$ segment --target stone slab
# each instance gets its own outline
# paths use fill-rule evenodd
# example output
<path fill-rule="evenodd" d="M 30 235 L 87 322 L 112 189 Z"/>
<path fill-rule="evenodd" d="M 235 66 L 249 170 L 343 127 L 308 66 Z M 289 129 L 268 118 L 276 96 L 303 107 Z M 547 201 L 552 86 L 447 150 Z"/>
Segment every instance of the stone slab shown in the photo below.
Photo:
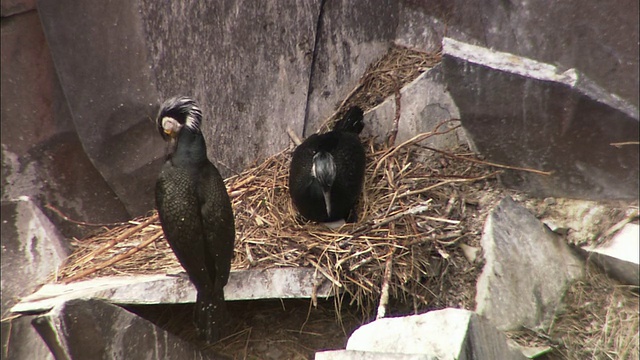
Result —
<path fill-rule="evenodd" d="M 506 171 L 501 178 L 504 184 L 540 197 L 550 196 L 589 199 L 636 199 L 639 195 L 639 149 L 637 145 L 614 146 L 618 143 L 638 141 L 640 134 L 638 109 L 615 95 L 609 93 L 574 69 L 562 70 L 555 66 L 445 38 L 444 45 L 443 66 L 448 89 L 460 111 L 461 120 L 468 136 L 478 150 L 491 161 L 503 164 L 552 172 L 549 176 L 520 171 Z"/>
<path fill-rule="evenodd" d="M 554 317 L 566 290 L 573 280 L 581 278 L 584 273 L 584 263 L 568 246 L 561 237 L 552 232 L 526 209 L 509 197 L 505 197 L 487 216 L 481 240 L 485 263 L 477 283 L 476 304 L 476 313 L 486 317 L 499 329 L 504 331 L 521 329 L 522 325 L 533 329 L 540 328 L 547 329 Z"/>
<path fill-rule="evenodd" d="M 50 275 L 61 265 L 70 252 L 64 238 L 49 220 L 29 198 L 24 198 L 9 202 L 2 202 L 1 223 L 2 261 L 1 263 L 2 317 L 4 318 L 12 306 L 17 303 L 20 298 L 29 294 L 45 283 Z"/>
<path fill-rule="evenodd" d="M 628 285 L 640 286 L 640 227 L 638 224 L 630 223 L 624 226 L 612 239 L 603 244 L 582 248 L 589 254 L 588 258 L 596 262 L 610 275 Z"/>
<path fill-rule="evenodd" d="M 439 360 L 435 357 L 422 354 L 412 354 L 388 353 L 365 351 L 343 350 L 335 350 L 331 351 L 316 352 L 314 359 L 317 360 Z"/>
<path fill-rule="evenodd" d="M 445 121 L 459 118 L 458 110 L 445 87 L 441 67 L 437 66 L 426 71 L 401 89 L 400 93 L 401 101 L 400 109 L 401 109 L 396 140 L 397 145 L 412 138 L 418 134 L 434 131 L 438 125 Z M 365 114 L 365 121 L 366 125 L 363 131 L 364 136 L 376 136 L 378 142 L 385 141 L 393 126 L 396 110 L 395 96 L 391 96 L 383 102 Z M 440 149 L 448 149 L 457 146 L 461 141 L 458 137 L 456 131 L 428 138 L 422 143 Z M 439 127 L 440 132 L 445 131 L 458 124 L 459 122 L 449 122 Z"/>
<path fill-rule="evenodd" d="M 487 321 L 471 311 L 451 308 L 447 308 L 418 315 L 395 318 L 383 318 L 362 326 L 354 331 L 350 337 L 346 346 L 347 350 L 405 354 L 420 354 L 443 360 L 500 359 L 526 359 L 522 354 L 510 348 L 507 344 L 506 337 Z"/>
<path fill-rule="evenodd" d="M 13 360 L 55 360 L 46 344 L 32 326 L 31 323 L 33 316 L 21 316 L 17 318 L 9 320 L 3 320 L 1 325 L 2 329 L 2 359 Z"/>
<path fill-rule="evenodd" d="M 24 298 L 10 310 L 19 313 L 34 313 L 46 311 L 66 301 L 81 298 L 92 298 L 104 300 L 114 304 L 143 305 L 167 303 L 194 303 L 196 298 L 196 290 L 184 274 L 170 276 L 161 274 L 120 277 L 105 277 L 65 284 L 46 284 L 36 292 Z M 314 283 L 319 284 L 315 295 L 321 299 L 332 295 L 331 283 L 320 275 L 316 280 L 314 269 L 304 268 L 273 268 L 264 270 L 246 270 L 232 271 L 228 283 L 225 288 L 225 299 L 229 301 L 267 299 L 312 298 Z"/>
<path fill-rule="evenodd" d="M 192 359 L 196 360 L 215 359 L 228 359 L 228 357 L 206 350 L 201 350 L 174 335 L 163 330 L 152 323 L 115 305 L 99 300 L 79 300 L 79 299 L 60 304 L 47 313 L 35 318 L 32 323 L 57 360 L 110 359 Z"/>

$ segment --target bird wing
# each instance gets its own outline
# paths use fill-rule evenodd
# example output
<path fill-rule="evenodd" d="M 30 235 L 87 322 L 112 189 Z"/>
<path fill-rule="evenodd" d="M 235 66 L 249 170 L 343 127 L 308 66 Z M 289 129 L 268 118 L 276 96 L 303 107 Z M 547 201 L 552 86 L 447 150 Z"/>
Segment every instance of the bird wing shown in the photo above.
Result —
<path fill-rule="evenodd" d="M 206 264 L 209 274 L 215 274 L 215 288 L 220 289 L 226 285 L 230 271 L 230 266 L 234 251 L 235 231 L 234 217 L 227 191 L 221 176 L 213 164 L 207 162 L 203 167 L 198 188 L 199 192 L 200 208 L 202 216 L 202 224 L 204 231 Z"/>

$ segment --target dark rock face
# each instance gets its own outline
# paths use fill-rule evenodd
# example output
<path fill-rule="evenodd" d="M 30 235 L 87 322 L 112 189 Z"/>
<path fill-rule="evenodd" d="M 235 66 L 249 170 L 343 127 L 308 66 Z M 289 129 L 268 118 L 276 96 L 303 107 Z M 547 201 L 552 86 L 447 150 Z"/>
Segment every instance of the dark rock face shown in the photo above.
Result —
<path fill-rule="evenodd" d="M 589 199 L 634 199 L 638 197 L 639 175 L 638 168 L 639 154 L 637 145 L 615 146 L 611 144 L 638 140 L 639 134 L 638 109 L 614 95 L 611 95 L 580 73 L 573 70 L 562 72 L 555 67 L 505 53 L 501 53 L 451 40 L 445 40 L 443 65 L 449 90 L 460 111 L 463 126 L 478 150 L 490 160 L 498 163 L 553 172 L 548 176 L 519 171 L 507 171 L 502 178 L 505 185 L 526 191 L 532 195 Z"/>
<path fill-rule="evenodd" d="M 33 325 L 37 330 L 50 348 L 56 359 L 102 359 L 106 358 L 125 359 L 227 359 L 210 351 L 201 351 L 196 347 L 157 327 L 152 323 L 117 306 L 98 300 L 73 300 L 58 306 L 48 313 L 33 319 Z"/>

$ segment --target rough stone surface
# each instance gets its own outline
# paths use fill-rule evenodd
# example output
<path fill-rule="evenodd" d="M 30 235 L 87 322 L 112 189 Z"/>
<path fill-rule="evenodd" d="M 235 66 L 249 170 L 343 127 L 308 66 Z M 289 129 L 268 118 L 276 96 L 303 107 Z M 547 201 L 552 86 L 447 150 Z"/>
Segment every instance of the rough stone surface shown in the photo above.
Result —
<path fill-rule="evenodd" d="M 2 358 L 9 360 L 28 360 L 39 359 L 46 360 L 53 360 L 54 358 L 46 344 L 32 326 L 31 323 L 33 316 L 21 316 L 21 317 L 2 322 Z"/>
<path fill-rule="evenodd" d="M 224 175 L 243 170 L 255 161 L 276 153 L 288 146 L 290 141 L 285 129 L 289 126 L 298 134 L 302 133 L 318 17 L 321 1 L 291 0 L 283 2 L 245 2 L 230 0 L 211 2 L 191 1 L 172 3 L 143 0 L 138 3 L 150 55 L 151 65 L 159 92 L 163 98 L 181 92 L 191 93 L 201 101 L 205 117 L 203 129 L 209 145 L 209 155 Z"/>
<path fill-rule="evenodd" d="M 400 108 L 401 110 L 396 139 L 396 145 L 412 138 L 417 134 L 434 131 L 438 125 L 444 121 L 459 118 L 458 110 L 445 88 L 443 82 L 441 68 L 437 67 L 427 71 L 410 83 L 403 87 L 400 92 L 401 102 Z M 384 141 L 386 136 L 392 129 L 396 111 L 396 105 L 395 96 L 391 96 L 378 106 L 370 110 L 365 116 L 366 125 L 362 134 L 376 136 L 378 141 Z M 452 148 L 460 142 L 456 132 L 452 132 L 426 139 L 423 143 L 441 149 Z M 460 123 L 449 122 L 438 129 L 441 133 Z"/>
<path fill-rule="evenodd" d="M 223 359 L 227 358 L 209 351 L 201 351 L 194 346 L 159 328 L 150 322 L 119 307 L 99 300 L 74 300 L 55 307 L 52 311 L 33 320 L 33 325 L 47 344 L 57 360 L 106 359 Z"/>
<path fill-rule="evenodd" d="M 24 298 L 10 310 L 17 313 L 29 313 L 47 311 L 59 304 L 73 299 L 84 298 L 101 299 L 112 303 L 142 305 L 168 303 L 193 303 L 196 298 L 196 290 L 187 277 L 181 274 L 177 276 L 159 275 L 146 275 L 97 278 L 68 284 L 46 284 L 36 292 Z M 263 270 L 248 270 L 232 271 L 227 285 L 224 290 L 226 301 L 243 300 L 305 298 L 312 297 L 314 284 L 317 284 L 316 294 L 317 298 L 325 298 L 332 295 L 331 284 L 325 278 L 314 278 L 315 269 L 307 268 L 275 268 Z"/>
<path fill-rule="evenodd" d="M 335 350 L 333 351 L 324 351 L 316 353 L 314 359 L 317 360 L 440 360 L 435 357 L 429 355 L 419 354 L 410 354 L 388 353 L 365 351 L 343 350 Z"/>
<path fill-rule="evenodd" d="M 522 0 L 507 1 L 493 0 L 482 2 L 470 2 L 462 0 L 438 0 L 426 2 L 408 0 L 400 2 L 396 43 L 426 51 L 433 51 L 439 48 L 443 36 L 557 65 L 565 69 L 576 68 L 595 81 L 609 92 L 619 95 L 639 107 L 638 87 L 639 71 L 638 62 L 639 42 L 638 1 L 626 0 L 613 3 L 607 3 L 595 1 L 569 0 L 554 4 Z"/>
<path fill-rule="evenodd" d="M 489 322 L 470 311 L 459 309 L 449 308 L 418 315 L 395 318 L 386 318 L 380 319 L 356 329 L 350 337 L 346 346 L 347 350 L 427 355 L 427 358 L 466 360 L 477 359 L 524 359 L 523 355 L 510 348 L 507 344 L 505 336 L 495 329 Z"/>
<path fill-rule="evenodd" d="M 24 195 L 29 196 L 49 215 L 54 215 L 43 207 L 50 204 L 75 220 L 102 223 L 121 221 L 130 217 L 113 192 L 88 159 L 77 136 L 65 98 L 59 83 L 37 13 L 31 11 L 2 19 L 1 84 L 1 105 L 2 181 L 1 192 L 3 201 L 14 199 Z M 50 217 L 65 235 L 81 237 L 83 229 L 56 216 Z"/>
<path fill-rule="evenodd" d="M 356 7 L 349 0 L 323 1 L 324 6 L 320 14 L 311 78 L 309 89 L 306 118 L 303 135 L 307 137 L 316 132 L 322 123 L 333 114 L 337 107 L 354 88 L 370 63 L 374 62 L 387 52 L 393 38 L 398 21 L 397 15 L 398 2 L 386 0 L 377 0 L 360 3 Z"/>
<path fill-rule="evenodd" d="M 566 290 L 572 281 L 582 277 L 584 272 L 584 264 L 560 237 L 549 230 L 525 208 L 513 201 L 510 197 L 505 197 L 488 215 L 481 240 L 485 261 L 485 265 L 477 283 L 476 308 L 477 313 L 487 317 L 500 331 L 516 330 L 524 326 L 531 328 L 548 328 Z"/>
<path fill-rule="evenodd" d="M 521 171 L 507 171 L 501 178 L 505 185 L 542 197 L 552 196 L 591 199 L 636 199 L 639 195 L 639 151 L 636 145 L 615 147 L 613 143 L 637 141 L 640 131 L 638 109 L 614 95 L 610 94 L 573 69 L 562 72 L 554 66 L 504 53 L 445 39 L 443 65 L 448 88 L 460 111 L 462 122 L 468 136 L 482 154 L 492 161 L 504 164 L 553 172 L 550 177 Z"/>
<path fill-rule="evenodd" d="M 19 14 L 33 10 L 36 8 L 36 0 L 3 0 L 0 4 L 0 14 L 3 18 Z"/>
<path fill-rule="evenodd" d="M 38 1 L 38 10 L 61 84 L 73 117 L 75 128 L 87 155 L 124 204 L 132 216 L 141 215 L 153 207 L 153 187 L 163 159 L 164 144 L 150 118 L 155 118 L 159 97 L 149 70 L 149 60 L 137 2 L 123 1 L 93 3 L 69 1 Z M 60 19 L 75 19 L 72 21 L 60 21 Z"/>
<path fill-rule="evenodd" d="M 626 225 L 610 240 L 606 243 L 591 247 L 584 247 L 588 254 L 588 259 L 596 262 L 602 267 L 611 275 L 624 283 L 629 285 L 640 286 L 640 225 L 631 223 Z"/>
<path fill-rule="evenodd" d="M 8 202 L 2 202 L 1 224 L 2 261 L 1 265 L 2 275 L 1 279 L 2 299 L 2 318 L 6 316 L 8 311 L 17 301 L 21 297 L 29 294 L 46 281 L 47 277 L 60 266 L 69 253 L 63 238 L 55 227 L 33 202 L 27 199 Z"/>

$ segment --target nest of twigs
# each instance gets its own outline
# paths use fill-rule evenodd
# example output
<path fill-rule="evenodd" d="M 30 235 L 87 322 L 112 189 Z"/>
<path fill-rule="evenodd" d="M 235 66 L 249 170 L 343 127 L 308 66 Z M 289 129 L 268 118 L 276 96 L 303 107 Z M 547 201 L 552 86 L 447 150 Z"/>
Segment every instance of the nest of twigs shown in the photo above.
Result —
<path fill-rule="evenodd" d="M 470 291 L 462 291 L 461 283 L 475 284 L 477 264 L 473 264 L 465 259 L 458 245 L 464 242 L 475 243 L 478 230 L 468 226 L 466 201 L 496 175 L 488 166 L 477 160 L 463 148 L 461 154 L 439 152 L 422 145 L 428 138 L 453 131 L 456 127 L 446 122 L 429 133 L 421 134 L 401 144 L 394 144 L 395 136 L 390 135 L 387 143 L 377 144 L 371 139 L 364 139 L 368 160 L 363 193 L 357 209 L 359 221 L 332 231 L 323 225 L 306 222 L 298 216 L 290 201 L 287 184 L 291 147 L 236 176 L 226 179 L 236 219 L 236 248 L 232 269 L 282 267 L 311 267 L 316 269 L 318 276 L 332 282 L 336 294 L 348 294 L 363 311 L 373 310 L 382 292 L 413 306 L 413 310 L 451 306 L 473 308 L 473 286 L 466 286 Z M 77 242 L 77 249 L 56 275 L 56 281 L 69 282 L 97 276 L 163 273 L 181 271 L 180 266 L 163 237 L 155 212 L 154 213 Z M 371 66 L 358 84 L 327 123 L 349 106 L 357 104 L 366 110 L 391 95 L 399 96 L 399 89 L 440 60 L 440 53 L 426 54 L 394 46 L 387 55 Z"/>
<path fill-rule="evenodd" d="M 291 148 L 267 159 L 262 163 L 226 180 L 236 219 L 236 248 L 232 269 L 310 266 L 333 284 L 337 293 L 347 293 L 365 310 L 376 304 L 386 275 L 391 296 L 408 300 L 417 307 L 472 306 L 473 294 L 455 294 L 447 299 L 448 290 L 454 288 L 453 282 L 475 277 L 475 266 L 466 261 L 458 246 L 462 242 L 475 240 L 477 233 L 465 226 L 466 206 L 462 192 L 480 190 L 495 174 L 487 166 L 434 152 L 420 145 L 421 141 L 440 133 L 435 132 L 420 135 L 397 146 L 376 145 L 371 140 L 367 142 L 368 158 L 364 189 L 358 208 L 359 221 L 332 231 L 323 225 L 304 221 L 297 215 L 288 195 L 288 171 Z M 180 266 L 163 238 L 156 213 L 77 242 L 77 249 L 57 275 L 57 281 L 69 282 L 93 276 L 162 273 L 180 271 Z"/>

